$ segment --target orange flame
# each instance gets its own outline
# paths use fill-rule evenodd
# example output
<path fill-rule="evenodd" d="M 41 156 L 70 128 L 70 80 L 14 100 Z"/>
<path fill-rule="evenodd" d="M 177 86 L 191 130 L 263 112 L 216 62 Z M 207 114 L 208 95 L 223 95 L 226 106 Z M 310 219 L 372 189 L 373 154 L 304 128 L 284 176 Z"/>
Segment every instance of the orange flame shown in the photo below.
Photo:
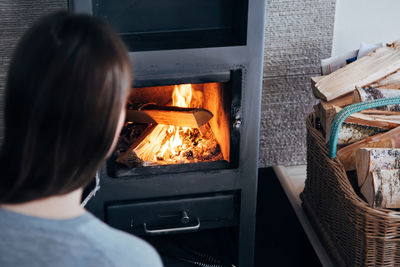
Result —
<path fill-rule="evenodd" d="M 183 138 L 184 138 L 194 131 L 190 128 L 177 126 L 157 125 L 148 138 L 152 142 L 142 149 L 138 149 L 138 156 L 144 161 L 156 162 L 159 160 L 175 162 L 178 161 L 185 161 L 181 153 L 189 148 L 184 143 Z M 202 92 L 195 92 L 190 84 L 175 85 L 172 95 L 172 105 L 180 107 L 200 107 L 202 103 Z"/>
<path fill-rule="evenodd" d="M 173 106 L 184 107 L 190 107 L 191 102 L 192 98 L 192 89 L 193 91 L 191 84 L 183 84 L 181 85 L 175 85 L 174 90 L 172 95 L 173 105 Z"/>

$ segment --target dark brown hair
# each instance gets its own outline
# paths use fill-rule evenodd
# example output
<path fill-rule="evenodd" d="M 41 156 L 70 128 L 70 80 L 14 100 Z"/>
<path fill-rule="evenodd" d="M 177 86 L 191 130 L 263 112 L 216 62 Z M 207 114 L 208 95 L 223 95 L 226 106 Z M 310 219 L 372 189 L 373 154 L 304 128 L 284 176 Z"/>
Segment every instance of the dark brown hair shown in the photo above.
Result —
<path fill-rule="evenodd" d="M 60 12 L 43 17 L 29 29 L 18 43 L 9 68 L 6 87 L 5 110 L 5 133 L 0 162 L 0 203 L 21 203 L 50 196 L 68 193 L 89 183 L 104 162 L 106 156 L 112 145 L 121 111 L 124 107 L 127 93 L 131 80 L 131 71 L 129 56 L 122 42 L 109 26 L 96 18 L 85 15 L 71 15 L 65 12 Z"/>

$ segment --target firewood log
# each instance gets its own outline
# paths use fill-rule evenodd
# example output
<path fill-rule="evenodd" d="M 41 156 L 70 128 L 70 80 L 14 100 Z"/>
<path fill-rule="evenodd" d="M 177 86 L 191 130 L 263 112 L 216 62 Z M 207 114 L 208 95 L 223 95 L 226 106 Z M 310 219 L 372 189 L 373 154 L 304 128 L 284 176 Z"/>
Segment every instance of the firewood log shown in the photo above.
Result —
<path fill-rule="evenodd" d="M 400 125 L 400 113 L 392 111 L 371 110 L 360 113 L 353 114 L 345 120 L 345 123 L 339 133 L 339 140 L 338 144 L 349 144 L 378 133 L 392 129 Z M 341 98 L 337 98 L 337 99 L 327 102 L 322 101 L 314 107 L 315 112 L 321 124 L 322 131 L 325 137 L 325 141 L 328 143 L 333 121 L 341 108 L 330 103 Z M 359 137 L 354 136 L 350 142 L 344 141 L 348 139 L 351 132 L 352 132 Z M 347 98 L 352 98 L 352 96 L 348 94 Z"/>
<path fill-rule="evenodd" d="M 370 87 L 360 88 L 362 87 L 357 87 L 353 94 L 353 102 L 355 103 L 378 99 L 393 97 L 397 97 L 400 96 L 400 90 L 394 89 L 379 89 Z M 381 107 L 380 107 L 376 109 L 383 110 L 400 112 L 400 105 L 388 105 Z"/>
<path fill-rule="evenodd" d="M 336 115 L 336 111 L 332 105 L 331 107 L 328 103 L 327 105 L 328 102 L 322 102 L 321 100 L 321 102 L 314 106 L 314 110 L 317 117 L 318 118 L 321 125 L 322 131 L 325 137 L 329 134 L 331 125 L 335 115 Z"/>
<path fill-rule="evenodd" d="M 400 169 L 400 149 L 389 148 L 360 148 L 356 153 L 356 166 L 358 181 L 358 185 L 361 187 L 364 183 L 369 172 L 378 169 Z"/>
<path fill-rule="evenodd" d="M 328 101 L 349 93 L 355 90 L 355 86 L 365 87 L 395 72 L 400 69 L 400 59 L 399 42 L 394 43 L 375 50 L 366 56 L 345 66 L 342 68 L 324 77 L 316 83 L 313 91 L 314 95 L 323 100 Z"/>
<path fill-rule="evenodd" d="M 347 146 L 341 149 L 337 152 L 337 157 L 342 163 L 346 171 L 355 170 L 356 166 L 355 162 L 356 152 L 358 150 L 361 148 L 368 148 L 366 147 L 375 148 L 400 148 L 400 127 L 397 127 L 385 133 L 380 133 L 357 142 Z"/>
<path fill-rule="evenodd" d="M 378 208 L 400 208 L 400 169 L 378 169 L 370 172 L 367 177 L 366 180 L 361 188 L 361 192 L 364 196 L 371 207 Z"/>
<path fill-rule="evenodd" d="M 400 116 L 396 117 L 391 116 L 373 115 L 364 114 L 356 113 L 347 118 L 341 128 L 339 132 L 338 141 L 338 145 L 347 145 L 353 143 L 381 132 L 384 132 L 400 125 Z M 332 124 L 334 119 L 341 108 L 333 106 L 329 110 L 323 111 L 318 111 L 316 116 L 320 116 L 321 125 L 323 129 L 325 134 L 325 138 L 326 142 L 329 142 Z M 319 108 L 322 109 L 323 105 Z"/>
<path fill-rule="evenodd" d="M 324 109 L 328 109 L 334 106 L 344 107 L 353 103 L 353 97 L 352 92 L 349 93 L 344 95 L 336 98 L 329 101 L 325 101 L 321 100 L 319 104 L 321 104 L 322 105 Z M 326 76 L 318 76 L 314 77 L 311 77 L 311 84 L 312 90 L 314 93 L 317 89 L 315 87 L 317 83 L 318 82 Z M 318 96 L 314 96 L 317 97 L 318 99 Z"/>
<path fill-rule="evenodd" d="M 144 161 L 139 157 L 137 153 L 137 149 L 139 146 L 142 147 L 146 145 L 151 143 L 151 139 L 150 141 L 149 138 L 154 131 L 156 127 L 156 124 L 151 124 L 142 132 L 138 139 L 135 140 L 126 151 L 117 157 L 116 162 L 124 165 L 130 168 L 134 167 L 138 167 L 143 165 Z M 156 144 L 158 142 L 152 142 Z"/>
<path fill-rule="evenodd" d="M 315 77 L 311 77 L 311 85 L 313 88 L 316 84 L 318 82 L 325 77 L 327 76 L 313 76 Z"/>
<path fill-rule="evenodd" d="M 195 128 L 199 128 L 208 122 L 213 116 L 211 112 L 205 109 L 197 108 L 186 108 L 171 106 L 162 106 L 152 104 L 146 105 L 139 109 L 128 109 L 126 115 L 126 119 L 137 123 L 155 123 L 167 125 L 171 125 L 184 127 Z"/>
<path fill-rule="evenodd" d="M 388 130 L 396 127 L 400 125 L 400 116 L 397 112 L 398 115 L 380 115 L 364 113 L 355 113 L 348 117 L 344 122 L 351 123 L 366 126 L 375 127 Z"/>
<path fill-rule="evenodd" d="M 398 71 L 394 73 L 375 82 L 371 84 L 370 83 L 370 87 L 382 89 L 400 89 L 400 71 Z"/>
<path fill-rule="evenodd" d="M 331 125 L 333 120 L 337 113 L 336 108 L 337 107 L 344 107 L 352 103 L 353 99 L 351 98 L 353 98 L 352 94 L 348 94 L 348 95 L 343 96 L 327 102 L 323 101 L 314 106 L 314 110 L 316 114 L 320 121 L 322 128 L 324 134 L 329 136 Z"/>
<path fill-rule="evenodd" d="M 370 109 L 366 110 L 363 110 L 357 113 L 372 115 L 378 115 L 391 116 L 390 118 L 398 118 L 396 117 L 392 117 L 391 115 L 395 115 L 399 116 L 400 114 L 400 112 L 394 111 L 379 110 L 375 109 Z"/>
<path fill-rule="evenodd" d="M 354 143 L 359 141 L 377 134 L 388 130 L 381 128 L 362 125 L 350 123 L 343 123 L 339 132 L 338 138 L 337 145 L 342 146 L 346 146 Z M 328 142 L 329 140 L 329 135 L 328 137 Z"/>

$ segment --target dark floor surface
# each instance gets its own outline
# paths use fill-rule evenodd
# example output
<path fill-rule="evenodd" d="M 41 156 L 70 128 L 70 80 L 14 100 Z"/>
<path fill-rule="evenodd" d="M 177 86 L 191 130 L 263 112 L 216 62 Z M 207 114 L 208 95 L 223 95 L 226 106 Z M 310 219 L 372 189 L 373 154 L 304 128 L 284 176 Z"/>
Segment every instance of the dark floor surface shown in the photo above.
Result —
<path fill-rule="evenodd" d="M 256 232 L 255 265 L 257 267 L 272 266 L 286 267 L 304 266 L 315 267 L 322 266 L 306 236 L 279 182 L 272 168 L 259 169 L 257 209 Z"/>

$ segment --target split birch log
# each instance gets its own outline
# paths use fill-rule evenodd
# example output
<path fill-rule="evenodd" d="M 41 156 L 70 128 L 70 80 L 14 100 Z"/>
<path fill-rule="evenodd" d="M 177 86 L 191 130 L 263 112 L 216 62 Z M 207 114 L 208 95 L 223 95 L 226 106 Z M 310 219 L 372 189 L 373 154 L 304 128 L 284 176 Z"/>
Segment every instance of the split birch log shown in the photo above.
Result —
<path fill-rule="evenodd" d="M 329 133 L 330 131 L 331 124 L 337 112 L 336 111 L 336 106 L 340 107 L 344 107 L 350 104 L 352 104 L 353 99 L 353 95 L 352 94 L 348 94 L 346 95 L 327 102 L 323 101 L 314 106 L 314 109 L 318 118 L 319 118 L 322 128 L 324 134 Z"/>
<path fill-rule="evenodd" d="M 389 130 L 394 128 L 400 125 L 400 112 L 384 111 L 375 110 L 370 113 L 355 113 L 346 118 L 345 122 L 348 123 L 379 128 L 383 130 Z M 341 111 L 341 108 L 335 106 L 335 115 Z M 389 113 L 391 115 L 385 115 Z"/>
<path fill-rule="evenodd" d="M 355 124 L 351 123 L 343 123 L 339 132 L 338 138 L 337 145 L 342 146 L 346 146 L 357 142 L 364 139 L 383 132 L 388 131 L 385 129 L 380 128 L 362 125 Z M 329 136 L 327 136 L 328 138 L 327 142 L 329 142 Z"/>
<path fill-rule="evenodd" d="M 385 133 L 380 133 L 357 142 L 347 146 L 341 149 L 337 152 L 337 157 L 342 163 L 346 171 L 350 171 L 356 169 L 355 159 L 357 150 L 361 148 L 400 148 L 400 127 L 397 127 Z"/>
<path fill-rule="evenodd" d="M 390 75 L 371 84 L 370 83 L 370 87 L 382 89 L 400 89 L 400 71 L 398 71 Z"/>
<path fill-rule="evenodd" d="M 117 157 L 116 162 L 117 162 L 126 166 L 130 168 L 135 167 L 142 166 L 144 162 L 138 154 L 138 147 L 142 147 L 146 145 L 161 143 L 162 142 L 151 142 L 151 139 L 148 138 L 154 138 L 154 131 L 157 125 L 153 124 L 152 124 L 143 131 L 137 140 L 123 153 Z"/>
<path fill-rule="evenodd" d="M 367 177 L 368 173 L 374 170 L 379 169 L 400 169 L 400 149 L 374 148 L 360 148 L 356 153 L 356 166 L 358 181 L 358 185 L 361 187 L 364 183 Z"/>
<path fill-rule="evenodd" d="M 363 139 L 374 135 L 394 128 L 400 125 L 400 116 L 394 117 L 392 116 L 374 115 L 355 113 L 350 116 L 346 119 L 339 132 L 338 141 L 338 145 L 348 145 L 356 142 Z M 334 106 L 327 112 L 325 112 L 325 121 L 320 119 L 322 127 L 325 128 L 325 141 L 329 142 L 332 124 L 334 119 L 341 109 L 341 108 Z M 322 126 L 322 121 L 325 123 Z M 319 115 L 323 117 L 323 114 Z"/>
<path fill-rule="evenodd" d="M 353 103 L 353 97 L 352 92 L 351 92 L 347 94 L 336 98 L 329 101 L 325 101 L 321 100 L 320 104 L 324 106 L 326 108 L 334 106 L 344 107 Z M 326 76 L 318 76 L 314 77 L 311 77 L 311 83 L 312 91 L 314 92 L 317 90 L 315 86 L 316 86 L 316 84 Z M 316 94 L 315 97 L 319 98 Z"/>
<path fill-rule="evenodd" d="M 321 100 L 321 102 L 314 106 L 314 110 L 317 117 L 318 118 L 321 125 L 322 131 L 325 137 L 329 136 L 330 130 L 331 125 L 335 115 L 336 115 L 336 111 L 334 107 L 327 104 L 329 102 L 322 102 Z"/>
<path fill-rule="evenodd" d="M 395 42 L 392 44 L 375 50 L 366 56 L 354 62 L 349 64 L 338 70 L 326 76 L 316 83 L 313 91 L 314 95 L 323 100 L 328 101 L 351 92 L 355 89 L 356 86 L 365 87 L 395 72 L 400 69 L 400 59 L 399 42 Z"/>
<path fill-rule="evenodd" d="M 311 86 L 315 86 L 315 84 L 325 77 L 327 76 L 325 75 L 321 75 L 323 76 L 317 76 L 311 77 Z"/>
<path fill-rule="evenodd" d="M 400 96 L 400 90 L 394 89 L 380 89 L 369 87 L 362 88 L 358 87 L 357 87 L 353 94 L 353 102 L 355 103 L 367 101 L 372 100 L 392 97 L 396 97 Z M 400 112 L 400 104 L 395 104 L 397 105 L 389 105 L 377 108 L 376 109 L 380 110 L 393 111 Z"/>
<path fill-rule="evenodd" d="M 392 118 L 398 118 L 390 115 L 400 115 L 400 112 L 394 111 L 379 110 L 375 109 L 369 109 L 367 110 L 363 110 L 359 112 L 358 113 L 370 115 L 377 115 L 390 116 Z"/>
<path fill-rule="evenodd" d="M 351 123 L 366 126 L 375 127 L 384 129 L 388 130 L 396 127 L 400 125 L 400 115 L 382 115 L 363 113 L 355 113 L 348 117 L 344 122 Z"/>
<path fill-rule="evenodd" d="M 208 122 L 213 116 L 211 112 L 205 109 L 195 108 L 186 108 L 171 106 L 162 106 L 150 104 L 144 106 L 141 108 L 136 110 L 134 109 L 128 109 L 126 115 L 127 120 L 132 121 L 138 123 L 155 123 L 167 125 L 171 125 L 184 127 L 195 128 L 199 128 Z"/>
<path fill-rule="evenodd" d="M 369 173 L 367 178 L 365 182 L 361 188 L 361 192 L 365 197 L 368 203 L 371 207 L 378 208 L 400 208 L 400 169 L 384 169 L 378 170 L 378 169 Z"/>

